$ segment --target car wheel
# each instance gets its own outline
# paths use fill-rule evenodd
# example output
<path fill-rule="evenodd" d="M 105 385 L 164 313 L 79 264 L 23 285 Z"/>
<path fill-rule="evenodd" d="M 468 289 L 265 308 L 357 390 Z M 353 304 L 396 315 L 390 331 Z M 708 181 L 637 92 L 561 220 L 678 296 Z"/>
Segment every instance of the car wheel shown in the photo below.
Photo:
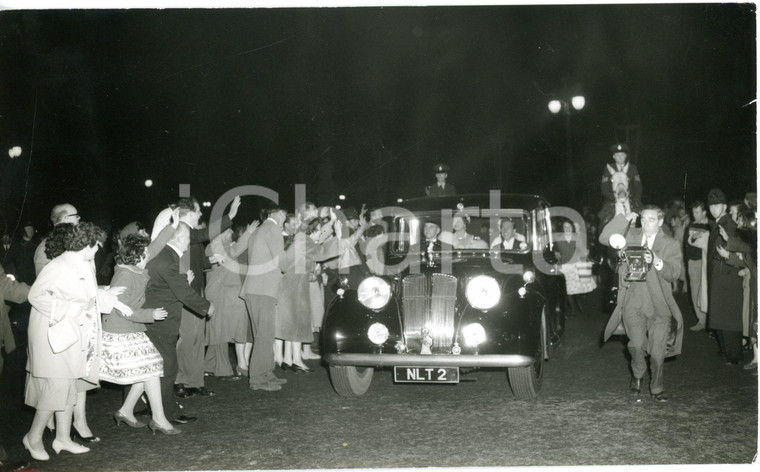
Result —
<path fill-rule="evenodd" d="M 347 397 L 361 396 L 369 389 L 375 368 L 369 367 L 341 366 L 336 366 L 330 365 L 329 368 L 331 381 L 334 389 L 340 396 Z"/>
<path fill-rule="evenodd" d="M 534 353 L 535 362 L 529 366 L 508 368 L 508 375 L 510 386 L 515 397 L 520 400 L 532 400 L 537 398 L 541 387 L 546 339 L 545 322 L 545 316 L 542 315 L 542 320 L 538 345 Z"/>

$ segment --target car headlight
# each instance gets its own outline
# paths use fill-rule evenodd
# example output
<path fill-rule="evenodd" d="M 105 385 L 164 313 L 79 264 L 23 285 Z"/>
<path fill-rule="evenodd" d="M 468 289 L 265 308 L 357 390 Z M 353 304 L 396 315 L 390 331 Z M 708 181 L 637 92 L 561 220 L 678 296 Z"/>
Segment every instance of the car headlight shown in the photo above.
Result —
<path fill-rule="evenodd" d="M 466 297 L 471 306 L 476 309 L 485 310 L 489 309 L 496 305 L 499 301 L 501 293 L 498 282 L 492 277 L 484 275 L 479 275 L 470 280 L 466 288 Z"/>
<path fill-rule="evenodd" d="M 486 340 L 486 335 L 485 330 L 481 324 L 477 323 L 472 323 L 462 328 L 462 333 L 464 340 L 465 344 L 469 346 L 477 346 L 482 343 Z"/>
<path fill-rule="evenodd" d="M 369 328 L 367 334 L 371 342 L 377 345 L 381 345 L 385 343 L 389 336 L 389 331 L 386 326 L 381 323 L 373 323 Z"/>
<path fill-rule="evenodd" d="M 391 289 L 389 284 L 379 277 L 368 277 L 359 284 L 357 291 L 359 301 L 366 307 L 375 310 L 383 308 L 389 301 L 391 294 Z"/>

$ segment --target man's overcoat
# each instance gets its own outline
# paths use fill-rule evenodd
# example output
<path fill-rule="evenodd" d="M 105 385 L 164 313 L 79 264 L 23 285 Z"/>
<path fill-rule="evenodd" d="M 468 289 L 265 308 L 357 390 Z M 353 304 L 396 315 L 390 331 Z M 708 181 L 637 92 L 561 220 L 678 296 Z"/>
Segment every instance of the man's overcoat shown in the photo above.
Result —
<path fill-rule="evenodd" d="M 681 313 L 676 302 L 673 297 L 671 283 L 679 279 L 682 258 L 678 241 L 667 235 L 660 229 L 655 238 L 652 250 L 663 262 L 663 269 L 657 272 L 652 263 L 645 282 L 628 282 L 624 280 L 625 270 L 624 263 L 618 267 L 619 285 L 617 305 L 605 329 L 604 342 L 612 335 L 622 319 L 622 303 L 626 300 L 627 290 L 632 283 L 645 283 L 647 287 L 657 313 L 669 313 L 675 318 L 677 326 L 674 348 L 666 352 L 666 357 L 677 355 L 681 353 L 683 330 L 683 322 Z M 628 223 L 624 215 L 617 215 L 604 228 L 599 238 L 599 242 L 609 247 L 609 238 L 614 234 L 624 234 Z M 626 236 L 626 246 L 641 246 L 643 239 L 642 229 L 631 227 Z M 651 346 L 648 346 L 648 352 L 651 352 Z"/>

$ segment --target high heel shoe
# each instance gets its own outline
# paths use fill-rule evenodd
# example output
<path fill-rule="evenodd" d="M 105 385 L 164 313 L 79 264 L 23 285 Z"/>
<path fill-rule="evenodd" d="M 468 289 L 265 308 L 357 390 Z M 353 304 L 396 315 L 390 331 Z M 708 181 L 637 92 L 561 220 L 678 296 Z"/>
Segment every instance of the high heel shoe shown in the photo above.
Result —
<path fill-rule="evenodd" d="M 85 437 L 80 434 L 76 428 L 72 424 L 72 429 L 71 434 L 72 438 L 79 441 L 89 443 L 93 443 L 98 442 L 102 439 L 94 435 Z"/>
<path fill-rule="evenodd" d="M 292 367 L 292 370 L 298 373 L 299 372 L 309 373 L 313 372 L 313 369 L 312 369 L 307 366 L 303 366 L 296 364 L 292 364 L 291 369 Z"/>
<path fill-rule="evenodd" d="M 117 427 L 122 423 L 136 429 L 147 427 L 147 423 L 142 422 L 138 420 L 133 421 L 128 418 L 124 415 L 118 411 L 113 414 L 113 418 L 115 422 Z"/>
<path fill-rule="evenodd" d="M 28 440 L 26 434 L 22 439 L 22 443 L 24 447 L 30 454 L 33 459 L 41 461 L 45 461 L 49 460 L 49 456 L 44 449 L 44 445 L 42 450 L 36 450 L 31 447 Z"/>
<path fill-rule="evenodd" d="M 173 435 L 180 434 L 182 431 L 176 428 L 164 428 L 159 425 L 153 420 L 151 419 L 148 425 L 148 427 L 152 432 L 155 437 L 156 430 L 166 435 Z"/>
<path fill-rule="evenodd" d="M 292 364 L 286 363 L 284 363 L 284 362 L 280 364 L 280 368 L 284 371 L 295 371 L 295 370 Z"/>
<path fill-rule="evenodd" d="M 77 444 L 66 445 L 62 443 L 56 439 L 54 439 L 52 445 L 54 451 L 58 454 L 63 450 L 67 451 L 74 454 L 82 454 L 90 451 L 90 449 L 84 446 Z"/>
<path fill-rule="evenodd" d="M 242 376 L 247 377 L 249 376 L 249 372 L 248 369 L 244 369 L 240 367 L 236 366 L 236 373 Z"/>

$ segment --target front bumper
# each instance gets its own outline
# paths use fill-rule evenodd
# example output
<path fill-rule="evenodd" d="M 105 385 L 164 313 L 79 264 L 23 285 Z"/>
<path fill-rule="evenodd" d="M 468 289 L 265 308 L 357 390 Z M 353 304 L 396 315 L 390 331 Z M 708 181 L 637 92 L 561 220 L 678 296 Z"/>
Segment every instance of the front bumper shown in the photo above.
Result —
<path fill-rule="evenodd" d="M 338 366 L 391 366 L 410 367 L 414 366 L 437 367 L 522 367 L 532 365 L 535 361 L 534 357 L 522 355 L 429 355 L 407 354 L 369 354 L 336 353 L 324 355 L 324 359 L 328 364 Z"/>

